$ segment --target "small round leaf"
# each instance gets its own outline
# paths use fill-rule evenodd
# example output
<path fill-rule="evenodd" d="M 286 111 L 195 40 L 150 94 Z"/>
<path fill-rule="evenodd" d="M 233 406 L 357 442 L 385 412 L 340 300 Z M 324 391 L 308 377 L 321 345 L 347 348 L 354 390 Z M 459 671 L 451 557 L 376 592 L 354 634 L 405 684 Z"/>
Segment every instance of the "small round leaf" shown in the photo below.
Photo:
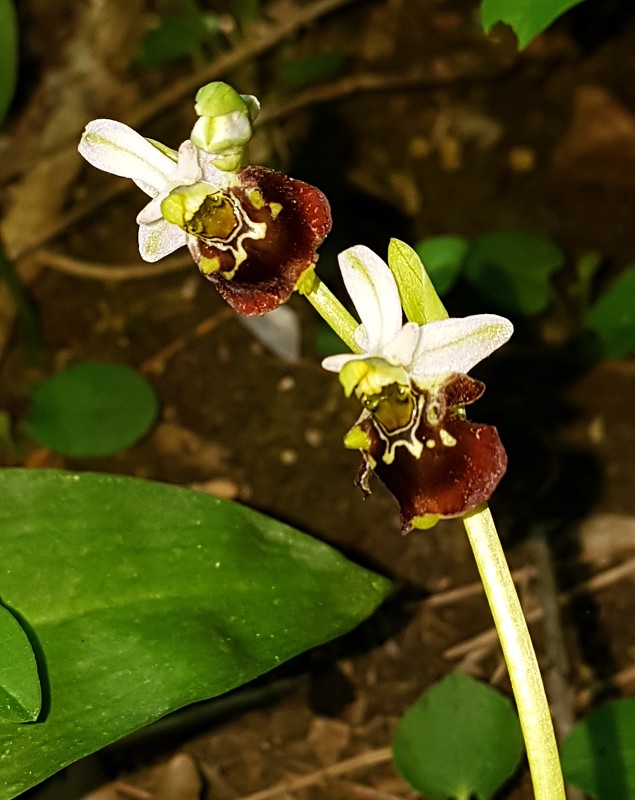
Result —
<path fill-rule="evenodd" d="M 122 365 L 88 361 L 72 366 L 46 382 L 35 391 L 27 426 L 30 433 L 39 443 L 68 456 L 82 457 L 106 455 L 134 444 L 149 430 L 155 420 L 158 408 L 156 396 L 150 384 L 136 372 Z"/>
<path fill-rule="evenodd" d="M 598 800 L 635 800 L 635 698 L 605 703 L 590 714 L 587 718 L 576 725 L 562 747 L 562 764 L 566 782 L 591 795 Z"/>
<path fill-rule="evenodd" d="M 401 774 L 416 790 L 431 800 L 448 800 L 448 798 L 489 800 L 511 776 L 517 768 L 524 750 L 522 735 L 516 713 L 510 701 L 500 693 L 460 672 L 453 672 L 425 692 L 403 717 L 397 730 L 393 747 L 394 763 Z"/>

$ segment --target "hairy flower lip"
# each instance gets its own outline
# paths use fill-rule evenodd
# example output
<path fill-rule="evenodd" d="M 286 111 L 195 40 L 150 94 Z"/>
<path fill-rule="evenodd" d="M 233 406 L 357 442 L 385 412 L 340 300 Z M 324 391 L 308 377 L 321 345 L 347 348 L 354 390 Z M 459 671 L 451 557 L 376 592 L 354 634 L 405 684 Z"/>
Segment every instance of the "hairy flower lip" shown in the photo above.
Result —
<path fill-rule="evenodd" d="M 245 237 L 242 243 L 245 259 L 237 264 L 226 242 L 214 242 L 190 238 L 188 242 L 193 259 L 226 301 L 240 313 L 246 315 L 260 315 L 276 308 L 288 300 L 303 273 L 318 261 L 317 250 L 331 229 L 330 207 L 326 198 L 316 187 L 265 167 L 249 166 L 237 172 L 239 184 L 230 190 L 251 224 L 267 226 L 263 237 Z"/>
<path fill-rule="evenodd" d="M 374 472 L 394 495 L 399 502 L 403 533 L 410 532 L 416 518 L 428 517 L 449 518 L 462 516 L 488 500 L 506 471 L 507 457 L 495 427 L 466 420 L 460 412 L 464 405 L 473 402 L 481 396 L 485 385 L 465 375 L 453 374 L 436 391 L 424 392 L 425 412 L 420 416 L 414 436 L 423 446 L 419 457 L 414 456 L 408 447 L 394 447 L 394 460 L 387 464 L 384 459 L 386 443 L 372 415 L 366 412 L 357 424 L 368 438 L 369 448 L 362 450 L 363 464 L 359 482 L 365 492 L 369 492 L 368 479 L 370 471 Z M 434 402 L 438 420 L 431 424 L 427 411 Z"/>

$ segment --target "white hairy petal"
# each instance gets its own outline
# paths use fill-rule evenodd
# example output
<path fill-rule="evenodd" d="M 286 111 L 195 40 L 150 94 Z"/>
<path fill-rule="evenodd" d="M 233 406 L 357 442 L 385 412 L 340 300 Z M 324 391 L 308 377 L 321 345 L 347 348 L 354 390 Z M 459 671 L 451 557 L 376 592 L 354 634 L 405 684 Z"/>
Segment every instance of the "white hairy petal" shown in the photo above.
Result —
<path fill-rule="evenodd" d="M 154 222 L 140 225 L 138 238 L 139 250 L 142 259 L 148 262 L 155 262 L 168 255 L 186 244 L 186 233 L 179 227 L 162 218 Z"/>
<path fill-rule="evenodd" d="M 408 322 L 402 327 L 393 340 L 383 347 L 381 355 L 391 364 L 403 366 L 408 368 L 413 360 L 420 337 L 421 326 L 413 322 Z"/>
<path fill-rule="evenodd" d="M 346 288 L 356 308 L 363 326 L 366 340 L 366 353 L 379 354 L 383 346 L 391 342 L 398 334 L 402 326 L 402 310 L 396 283 L 390 270 L 380 257 L 364 245 L 356 245 L 339 254 L 339 265 Z"/>
<path fill-rule="evenodd" d="M 175 162 L 131 128 L 119 122 L 106 119 L 97 119 L 88 124 L 78 147 L 80 154 L 91 164 L 99 169 L 116 175 L 134 180 L 151 196 L 164 190 L 168 177 L 176 168 Z"/>
<path fill-rule="evenodd" d="M 324 358 L 322 362 L 322 367 L 328 371 L 339 373 L 341 370 L 348 362 L 356 360 L 362 360 L 366 358 L 366 354 L 359 355 L 351 354 L 338 354 Z"/>
<path fill-rule="evenodd" d="M 505 317 L 489 314 L 482 314 L 461 318 L 453 318 L 432 322 L 422 326 L 412 365 L 410 371 L 414 379 L 453 373 L 467 373 L 477 364 L 505 343 L 512 336 L 513 326 Z"/>

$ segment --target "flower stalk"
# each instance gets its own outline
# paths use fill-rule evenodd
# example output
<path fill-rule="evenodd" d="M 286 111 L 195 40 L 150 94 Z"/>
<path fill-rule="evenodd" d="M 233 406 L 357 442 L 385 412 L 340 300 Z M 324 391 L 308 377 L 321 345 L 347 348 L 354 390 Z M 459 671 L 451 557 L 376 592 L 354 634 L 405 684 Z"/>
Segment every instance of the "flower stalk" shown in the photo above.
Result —
<path fill-rule="evenodd" d="M 462 518 L 471 545 L 498 634 L 510 678 L 525 742 L 526 749 L 536 800 L 565 800 L 565 791 L 553 726 L 539 668 L 525 619 L 501 545 L 491 513 L 486 504 Z"/>
<path fill-rule="evenodd" d="M 354 339 L 354 332 L 359 325 L 352 316 L 321 279 L 317 275 L 314 270 L 307 270 L 300 279 L 296 287 L 297 291 L 306 298 L 332 329 L 353 352 L 360 353 L 361 349 Z"/>

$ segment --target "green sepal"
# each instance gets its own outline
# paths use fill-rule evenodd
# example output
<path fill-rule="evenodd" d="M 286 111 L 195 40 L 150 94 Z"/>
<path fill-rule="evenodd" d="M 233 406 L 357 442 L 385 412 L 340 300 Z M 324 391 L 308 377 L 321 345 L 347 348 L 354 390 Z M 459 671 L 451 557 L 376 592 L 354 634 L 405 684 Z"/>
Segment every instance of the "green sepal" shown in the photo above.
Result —
<path fill-rule="evenodd" d="M 404 242 L 394 238 L 390 240 L 388 251 L 388 264 L 396 281 L 402 305 L 406 316 L 409 321 L 422 325 L 433 321 L 445 319 L 449 316 L 432 283 L 416 251 Z"/>
<path fill-rule="evenodd" d="M 413 517 L 409 525 L 414 529 L 423 531 L 428 530 L 436 526 L 440 519 L 439 515 L 429 514 Z"/>
<path fill-rule="evenodd" d="M 369 436 L 359 425 L 355 425 L 345 435 L 343 442 L 346 449 L 368 451 L 371 445 L 371 441 Z"/>

